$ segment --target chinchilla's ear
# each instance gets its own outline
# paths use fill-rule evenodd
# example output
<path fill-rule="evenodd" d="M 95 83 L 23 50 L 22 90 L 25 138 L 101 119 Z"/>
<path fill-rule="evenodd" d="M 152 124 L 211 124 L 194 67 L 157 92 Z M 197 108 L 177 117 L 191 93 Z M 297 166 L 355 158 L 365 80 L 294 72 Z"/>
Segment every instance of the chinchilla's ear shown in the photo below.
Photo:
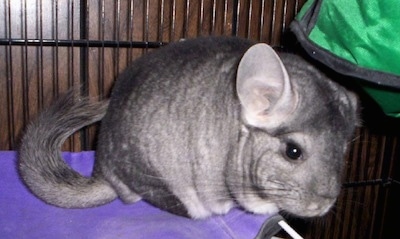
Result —
<path fill-rule="evenodd" d="M 293 112 L 296 107 L 297 101 L 296 93 L 292 89 L 290 80 L 287 72 L 283 64 L 278 56 L 272 48 L 266 44 L 261 43 L 252 46 L 246 51 L 239 64 L 237 74 L 237 92 L 242 108 L 242 117 L 246 124 L 256 127 L 267 129 L 272 129 L 277 127 Z"/>

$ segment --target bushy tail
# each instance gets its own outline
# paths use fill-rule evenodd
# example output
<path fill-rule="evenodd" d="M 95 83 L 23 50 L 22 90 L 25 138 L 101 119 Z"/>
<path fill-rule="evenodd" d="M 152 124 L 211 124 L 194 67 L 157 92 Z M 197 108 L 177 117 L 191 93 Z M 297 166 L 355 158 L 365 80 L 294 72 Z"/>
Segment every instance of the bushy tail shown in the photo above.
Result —
<path fill-rule="evenodd" d="M 100 178 L 87 178 L 82 176 L 65 163 L 61 156 L 61 147 L 64 141 L 72 134 L 85 126 L 101 120 L 105 114 L 108 106 L 108 101 L 96 102 L 91 102 L 87 99 L 77 98 L 75 93 L 71 91 L 66 95 L 62 97 L 54 104 L 49 108 L 40 114 L 39 117 L 28 126 L 22 140 L 19 152 L 19 158 L 18 165 L 20 174 L 25 183 L 36 196 L 42 199 L 46 202 L 57 206 L 69 208 L 81 208 L 97 206 L 107 203 L 115 199 L 117 195 L 107 182 Z"/>

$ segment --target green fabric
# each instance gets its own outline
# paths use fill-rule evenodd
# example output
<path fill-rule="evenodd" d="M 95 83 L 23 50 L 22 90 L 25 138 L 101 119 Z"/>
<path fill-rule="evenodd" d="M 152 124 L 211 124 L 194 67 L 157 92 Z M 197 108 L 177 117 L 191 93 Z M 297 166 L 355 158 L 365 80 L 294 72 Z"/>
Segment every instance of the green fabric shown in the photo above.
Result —
<path fill-rule="evenodd" d="M 400 74 L 400 0 L 338 0 L 328 1 L 324 0 L 321 6 L 317 22 L 309 37 L 313 42 L 317 42 L 319 46 L 327 50 L 336 55 L 362 67 L 396 74 Z"/>
<path fill-rule="evenodd" d="M 350 72 L 347 70 L 343 70 L 344 74 L 359 77 L 376 84 L 361 82 L 363 89 L 380 105 L 385 114 L 394 117 L 400 117 L 400 0 L 308 0 L 294 20 L 301 24 L 294 24 L 296 34 L 301 40 L 312 44 L 301 44 L 308 48 L 311 55 L 339 72 L 344 69 L 355 69 Z M 383 85 L 381 79 L 396 79 L 390 87 Z M 329 54 L 336 59 L 334 64 L 330 65 L 333 61 Z M 354 65 L 356 69 L 347 67 Z M 399 83 L 397 84 L 397 77 L 399 77 Z M 341 70 L 339 66 L 345 66 Z M 380 73 L 375 75 L 371 72 Z M 306 39 L 300 36 L 305 35 Z"/>
<path fill-rule="evenodd" d="M 310 0 L 304 3 L 304 4 L 296 16 L 297 19 L 301 19 L 306 14 L 310 7 L 314 4 L 315 0 Z"/>
<path fill-rule="evenodd" d="M 393 89 L 389 88 L 382 88 L 368 84 L 362 84 L 363 88 L 380 106 L 385 113 L 387 115 L 393 117 L 400 118 L 400 91 L 398 90 Z"/>

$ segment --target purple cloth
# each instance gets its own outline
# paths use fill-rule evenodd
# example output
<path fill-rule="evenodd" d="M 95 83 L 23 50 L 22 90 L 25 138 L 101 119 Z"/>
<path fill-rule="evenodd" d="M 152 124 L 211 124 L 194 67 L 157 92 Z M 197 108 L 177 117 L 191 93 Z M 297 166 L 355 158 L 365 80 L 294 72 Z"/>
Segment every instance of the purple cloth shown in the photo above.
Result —
<path fill-rule="evenodd" d="M 233 209 L 225 216 L 215 216 L 205 220 L 193 220 L 173 215 L 152 206 L 142 201 L 127 206 L 118 200 L 106 205 L 95 208 L 81 209 L 67 209 L 59 208 L 46 204 L 32 195 L 21 182 L 18 176 L 15 165 L 16 159 L 16 152 L 10 151 L 0 151 L 0 238 L 6 239 L 39 238 L 43 239 L 50 238 L 93 238 L 97 239 L 108 238 L 139 238 L 152 239 L 169 238 L 173 239 L 186 238 L 216 238 L 220 239 L 227 238 L 254 238 L 263 223 L 269 216 L 265 215 L 261 216 L 247 213 L 238 209 Z M 94 152 L 82 152 L 80 153 L 63 153 L 65 160 L 76 170 L 85 175 L 89 175 L 92 169 Z"/>

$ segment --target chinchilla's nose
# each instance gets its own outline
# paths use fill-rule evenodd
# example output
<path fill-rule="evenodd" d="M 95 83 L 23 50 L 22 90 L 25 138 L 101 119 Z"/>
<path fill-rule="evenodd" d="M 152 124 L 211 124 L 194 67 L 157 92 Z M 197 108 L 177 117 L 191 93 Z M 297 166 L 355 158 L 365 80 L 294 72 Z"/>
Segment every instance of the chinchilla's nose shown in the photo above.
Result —
<path fill-rule="evenodd" d="M 314 215 L 315 216 L 321 216 L 327 213 L 334 204 L 336 201 L 336 199 L 330 198 L 320 198 L 310 203 L 309 204 L 306 208 L 309 213 Z"/>
<path fill-rule="evenodd" d="M 337 177 L 333 176 L 329 176 L 329 174 L 320 175 L 324 178 L 319 179 L 316 179 L 315 189 L 315 193 L 319 196 L 326 198 L 331 198 L 331 199 L 335 198 L 339 195 L 341 187 L 341 183 L 339 179 Z"/>

